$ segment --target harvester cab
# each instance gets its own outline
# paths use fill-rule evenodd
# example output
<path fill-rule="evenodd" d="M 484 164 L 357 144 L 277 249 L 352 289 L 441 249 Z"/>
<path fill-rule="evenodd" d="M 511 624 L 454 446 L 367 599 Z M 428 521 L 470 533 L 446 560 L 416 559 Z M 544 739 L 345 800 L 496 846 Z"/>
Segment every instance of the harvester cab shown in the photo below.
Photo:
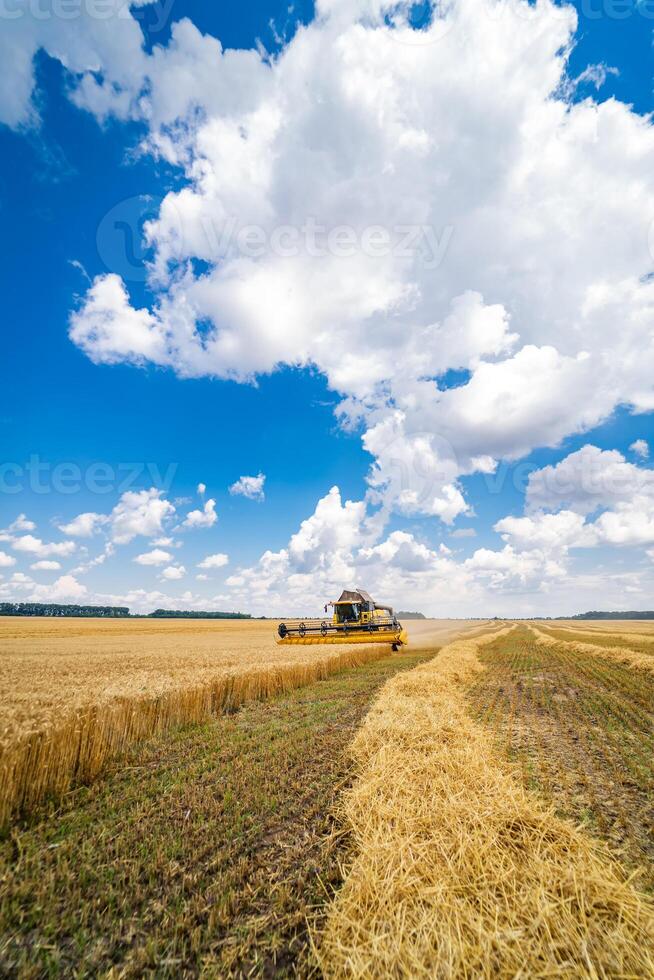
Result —
<path fill-rule="evenodd" d="M 345 643 L 389 643 L 394 651 L 407 644 L 408 638 L 406 631 L 398 621 L 391 606 L 376 604 L 368 593 L 361 589 L 352 591 L 344 590 L 339 599 L 325 605 L 324 610 L 327 615 L 330 605 L 333 609 L 331 618 L 286 620 L 278 625 L 279 644 Z"/>

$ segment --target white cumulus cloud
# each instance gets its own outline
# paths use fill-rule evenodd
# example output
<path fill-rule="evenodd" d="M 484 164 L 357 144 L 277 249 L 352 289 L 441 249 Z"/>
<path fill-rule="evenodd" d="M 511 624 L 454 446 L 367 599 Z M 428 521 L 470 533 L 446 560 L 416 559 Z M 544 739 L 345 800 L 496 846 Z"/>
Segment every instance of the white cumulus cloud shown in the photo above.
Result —
<path fill-rule="evenodd" d="M 36 530 L 36 525 L 33 521 L 29 520 L 25 514 L 21 513 L 9 526 L 7 530 L 11 533 L 20 532 L 30 532 Z"/>
<path fill-rule="evenodd" d="M 136 556 L 132 561 L 145 566 L 156 566 L 164 564 L 168 562 L 172 559 L 172 555 L 164 550 L 155 548 L 149 552 L 143 553 Z"/>
<path fill-rule="evenodd" d="M 67 556 L 71 554 L 75 551 L 76 547 L 75 543 L 70 541 L 57 543 L 44 543 L 41 539 L 29 534 L 14 539 L 12 542 L 12 548 L 18 551 L 36 555 L 40 557 L 46 557 L 54 555 L 61 557 Z"/>
<path fill-rule="evenodd" d="M 642 459 L 647 459 L 649 455 L 649 446 L 646 440 L 642 439 L 636 439 L 628 448 L 636 455 Z"/>
<path fill-rule="evenodd" d="M 95 362 L 167 365 L 183 377 L 206 375 L 245 381 L 284 364 L 317 367 L 341 396 L 341 421 L 363 424 L 365 448 L 374 456 L 370 488 L 385 507 L 407 514 L 430 514 L 448 523 L 469 510 L 460 478 L 522 455 L 599 424 L 620 403 L 644 412 L 654 407 L 653 284 L 648 236 L 654 186 L 652 122 L 616 100 L 574 102 L 566 65 L 578 22 L 573 7 L 521 0 L 458 0 L 418 33 L 397 15 L 397 3 L 322 3 L 319 17 L 294 36 L 274 62 L 252 51 L 227 52 L 187 21 L 174 25 L 170 43 L 135 58 L 132 79 L 121 55 L 102 77 L 85 75 L 75 99 L 103 118 L 115 100 L 117 114 L 142 114 L 149 126 L 148 147 L 185 171 L 187 185 L 168 194 L 145 234 L 155 253 L 151 283 L 156 297 L 150 308 L 133 307 L 123 283 L 113 274 L 98 277 L 71 319 L 71 337 Z M 449 387 L 444 379 L 451 368 L 464 373 L 461 385 Z M 242 230 L 256 228 L 259 246 L 249 247 Z M 190 263 L 195 258 L 209 266 L 196 276 Z M 588 74 L 601 84 L 604 72 Z"/>
<path fill-rule="evenodd" d="M 86 512 L 80 514 L 67 524 L 59 525 L 59 528 L 63 533 L 73 537 L 90 537 L 103 525 L 107 523 L 108 517 L 105 515 L 93 512 Z"/>
<path fill-rule="evenodd" d="M 202 561 L 198 563 L 197 567 L 204 569 L 215 569 L 223 567 L 227 565 L 229 561 L 228 555 L 223 553 L 216 553 L 205 557 Z"/>
<path fill-rule="evenodd" d="M 165 521 L 175 513 L 175 507 L 163 497 L 162 491 L 152 488 L 147 490 L 125 492 L 121 497 L 119 502 L 113 509 L 110 516 L 112 540 L 118 544 L 128 543 L 137 536 L 156 537 L 162 534 Z"/>
<path fill-rule="evenodd" d="M 242 476 L 228 488 L 231 495 L 240 495 L 255 500 L 262 501 L 264 498 L 264 485 L 266 477 L 262 472 L 255 476 Z"/>
<path fill-rule="evenodd" d="M 161 574 L 162 579 L 169 580 L 178 580 L 184 577 L 186 573 L 186 569 L 181 565 L 176 566 L 172 565 L 164 568 Z"/>
<path fill-rule="evenodd" d="M 51 585 L 41 585 L 36 587 L 33 591 L 30 597 L 33 601 L 46 602 L 75 602 L 84 598 L 87 594 L 87 589 L 83 584 L 79 583 L 75 577 L 69 574 L 60 577 Z"/>
<path fill-rule="evenodd" d="M 208 499 L 205 503 L 203 508 L 190 511 L 186 516 L 180 527 L 189 529 L 206 528 L 213 526 L 216 522 L 218 518 L 215 509 L 216 504 L 214 499 Z"/>

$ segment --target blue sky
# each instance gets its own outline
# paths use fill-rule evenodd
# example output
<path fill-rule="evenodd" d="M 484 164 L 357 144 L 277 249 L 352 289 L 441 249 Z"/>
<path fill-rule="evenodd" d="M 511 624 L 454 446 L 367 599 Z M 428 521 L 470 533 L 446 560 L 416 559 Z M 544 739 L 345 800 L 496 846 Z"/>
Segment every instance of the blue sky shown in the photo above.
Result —
<path fill-rule="evenodd" d="M 6 335 L 0 389 L 2 598 L 128 602 L 133 607 L 246 608 L 260 614 L 317 608 L 340 585 L 366 585 L 382 599 L 437 615 L 566 614 L 588 606 L 651 608 L 654 508 L 649 492 L 652 393 L 647 388 L 650 256 L 645 253 L 651 196 L 652 14 L 647 4 L 579 3 L 574 45 L 562 69 L 556 40 L 566 16 L 549 7 L 540 26 L 515 2 L 519 56 L 509 53 L 516 28 L 493 12 L 493 0 L 465 0 L 463 18 L 491 19 L 497 66 L 457 26 L 456 11 L 432 18 L 423 7 L 326 0 L 317 19 L 312 6 L 256 2 L 243 7 L 176 0 L 173 4 L 134 7 L 119 20 L 127 42 L 142 49 L 142 70 L 102 37 L 86 3 L 63 28 L 55 16 L 38 22 L 28 2 L 5 22 L 4 43 L 22 56 L 1 69 L 13 93 L 0 108 L 0 195 Z M 339 227 L 351 211 L 353 228 L 422 223 L 428 211 L 444 254 L 436 268 L 418 268 L 413 261 L 299 262 L 208 253 L 186 226 L 189 187 L 213 220 L 226 211 L 269 231 L 314 213 Z M 572 457 L 608 473 L 618 465 L 628 489 L 599 491 L 590 512 L 575 495 L 526 500 L 528 475 Z M 120 543 L 111 516 L 125 494 L 144 492 L 174 508 L 153 524 L 143 497 L 145 528 Z M 567 362 L 552 367 L 557 398 L 516 393 L 511 372 L 525 348 L 546 359 L 522 357 L 520 374 L 549 389 L 547 349 L 578 366 L 596 356 L 595 385 L 585 373 L 569 379 Z M 164 218 L 148 244 L 143 223 L 161 218 L 163 201 L 173 201 L 185 229 L 182 253 L 165 259 L 176 219 Z M 197 334 L 228 331 L 234 347 L 184 349 L 186 311 L 193 307 Z M 585 107 L 577 124 L 542 121 L 553 101 Z M 523 134 L 530 124 L 553 139 L 545 165 Z M 185 529 L 184 517 L 214 499 L 217 518 Z M 241 476 L 266 476 L 259 495 L 230 492 Z M 396 44 L 381 58 L 387 84 L 376 91 L 374 59 L 389 36 Z M 99 515 L 88 536 L 64 531 L 79 514 Z M 212 44 L 252 52 L 237 71 Z M 168 82 L 182 60 L 179 86 L 189 86 L 179 113 Z M 227 128 L 238 124 L 252 147 L 242 157 Z M 187 19 L 197 28 L 182 45 L 172 29 Z M 100 494 L 90 483 L 99 463 L 110 473 Z M 150 310 L 144 355 L 136 314 Z M 170 557 L 144 564 L 133 559 L 159 549 Z M 223 565 L 199 571 L 203 558 L 227 555 Z M 243 292 L 224 282 L 232 263 Z M 588 444 L 609 453 L 591 462 Z M 481 300 L 458 306 L 458 298 L 475 293 Z M 114 331 L 99 343 L 98 322 Z M 488 88 L 496 85 L 489 127 Z M 506 518 L 531 524 L 496 528 Z M 555 212 L 558 228 L 540 233 Z M 485 404 L 501 407 L 490 420 Z M 438 22 L 449 29 L 434 40 Z"/>

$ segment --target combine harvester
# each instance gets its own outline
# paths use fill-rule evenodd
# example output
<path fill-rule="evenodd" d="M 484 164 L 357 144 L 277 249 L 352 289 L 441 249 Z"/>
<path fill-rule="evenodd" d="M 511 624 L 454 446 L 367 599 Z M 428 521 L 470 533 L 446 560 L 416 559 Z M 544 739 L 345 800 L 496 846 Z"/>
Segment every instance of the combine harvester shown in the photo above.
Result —
<path fill-rule="evenodd" d="M 393 652 L 409 642 L 407 633 L 395 616 L 392 607 L 375 603 L 367 592 L 359 588 L 355 591 L 343 591 L 339 599 L 326 605 L 324 609 L 327 614 L 329 605 L 333 607 L 333 616 L 329 619 L 286 620 L 278 626 L 279 644 L 290 645 L 349 643 L 387 643 L 392 645 Z"/>

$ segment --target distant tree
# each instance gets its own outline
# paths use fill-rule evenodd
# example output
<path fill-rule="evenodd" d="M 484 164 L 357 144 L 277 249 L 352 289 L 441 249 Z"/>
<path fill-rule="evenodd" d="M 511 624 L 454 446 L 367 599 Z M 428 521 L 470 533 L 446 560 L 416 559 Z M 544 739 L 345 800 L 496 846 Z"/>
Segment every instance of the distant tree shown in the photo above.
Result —
<path fill-rule="evenodd" d="M 128 607 L 46 603 L 23 602 L 17 603 L 3 601 L 0 605 L 0 616 L 76 617 L 111 618 L 180 618 L 203 619 L 252 619 L 251 615 L 238 612 L 171 610 L 158 609 L 144 617 L 137 615 L 132 617 Z"/>
<path fill-rule="evenodd" d="M 174 610 L 158 609 L 148 615 L 148 618 L 178 618 L 201 619 L 252 619 L 251 615 L 238 612 L 206 611 L 186 610 Z"/>
<path fill-rule="evenodd" d="M 22 602 L 18 603 L 2 602 L 0 606 L 0 616 L 30 616 L 53 617 L 91 617 L 124 618 L 129 616 L 129 607 L 83 605 L 69 604 Z"/>
<path fill-rule="evenodd" d="M 591 619 L 616 620 L 633 620 L 654 619 L 654 611 L 618 611 L 612 612 L 594 611 L 590 611 L 582 614 L 577 614 L 568 618 L 576 620 Z M 569 617 L 559 617 L 563 619 Z"/>

